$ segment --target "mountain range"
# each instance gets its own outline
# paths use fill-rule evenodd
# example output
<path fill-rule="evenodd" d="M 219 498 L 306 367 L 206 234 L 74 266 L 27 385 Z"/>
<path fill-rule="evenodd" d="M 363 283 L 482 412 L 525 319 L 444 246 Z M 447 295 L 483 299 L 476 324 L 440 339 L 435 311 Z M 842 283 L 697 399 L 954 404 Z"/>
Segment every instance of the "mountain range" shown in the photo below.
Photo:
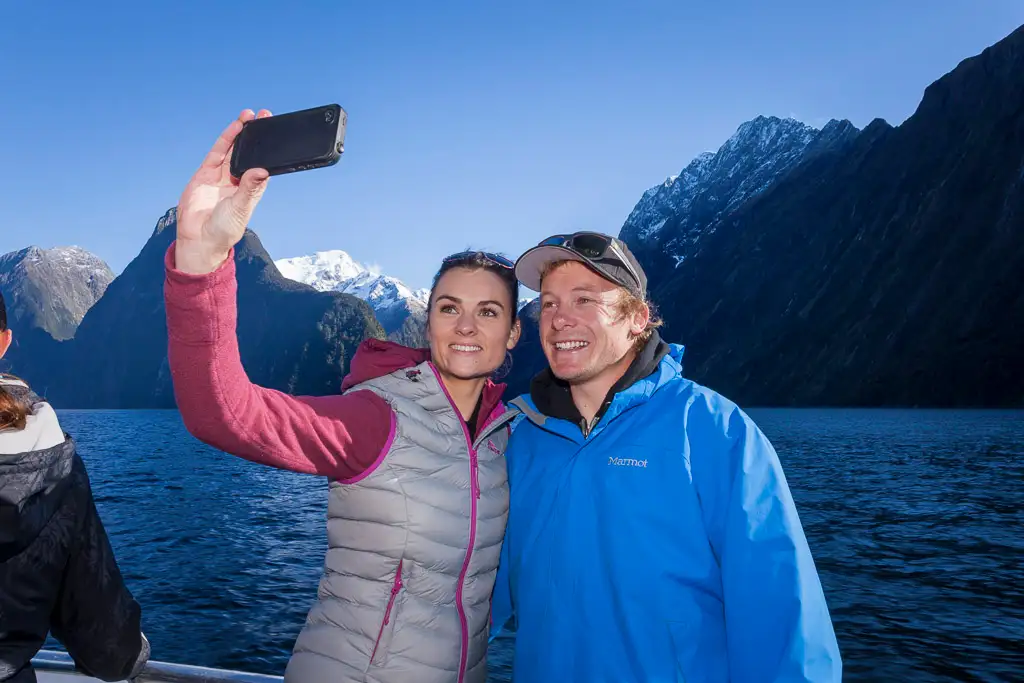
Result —
<path fill-rule="evenodd" d="M 86 313 L 98 301 L 114 278 L 114 274 L 105 262 L 84 249 L 75 246 L 50 249 L 42 249 L 35 246 L 0 256 L 0 290 L 10 294 L 5 299 L 8 314 L 13 324 L 20 328 L 39 328 L 58 341 L 72 338 Z"/>
<path fill-rule="evenodd" d="M 700 240 L 716 231 L 721 221 L 768 189 L 796 167 L 819 155 L 840 149 L 859 135 L 860 131 L 848 121 L 831 120 L 820 130 L 793 119 L 761 116 L 743 124 L 717 151 L 701 153 L 679 173 L 645 192 L 626 220 L 618 236 L 626 242 L 650 272 L 656 275 L 668 268 L 677 266 L 698 250 Z"/>
<path fill-rule="evenodd" d="M 664 320 L 663 337 L 685 345 L 685 374 L 745 405 L 928 406 L 1024 406 L 1024 26 L 930 85 L 913 115 L 897 128 L 878 118 L 860 131 L 847 121 L 831 121 L 819 130 L 793 120 L 762 116 L 744 124 L 717 151 L 700 154 L 675 175 L 645 191 L 618 231 L 647 271 L 651 297 Z M 538 346 L 520 349 L 508 381 L 513 393 L 528 390 L 530 378 L 546 364 Z"/>
<path fill-rule="evenodd" d="M 628 243 L 648 272 L 652 300 L 664 320 L 663 337 L 685 345 L 684 373 L 746 406 L 1024 406 L 1024 26 L 929 85 L 913 115 L 896 128 L 879 119 L 860 129 L 841 119 L 816 128 L 792 119 L 762 116 L 742 124 L 724 144 L 683 164 L 681 171 L 646 190 L 614 231 Z M 0 287 L 13 305 L 17 344 L 9 355 L 9 365 L 66 407 L 170 407 L 174 403 L 166 367 L 162 258 L 173 236 L 173 210 L 162 218 L 137 258 L 117 277 L 84 251 L 30 249 L 0 258 Z M 239 335 L 245 367 L 254 381 L 286 392 L 322 394 L 336 392 L 356 344 L 368 335 L 422 346 L 426 295 L 360 264 L 340 249 L 273 261 L 251 231 L 236 250 L 239 278 Z M 546 364 L 537 336 L 537 301 L 522 303 L 523 335 L 506 378 L 510 395 L 528 390 L 530 378 Z"/>
<path fill-rule="evenodd" d="M 653 266 L 652 295 L 661 306 L 668 337 L 686 341 L 688 374 L 748 405 L 1024 406 L 1024 136 L 1024 27 L 927 87 L 916 112 L 897 128 L 877 119 L 855 135 L 844 133 L 811 150 L 767 187 L 728 211 L 706 219 L 700 239 L 688 240 L 684 210 L 659 240 L 669 255 L 683 258 L 677 267 Z"/>
<path fill-rule="evenodd" d="M 350 255 L 341 250 L 320 251 L 312 255 L 280 259 L 274 262 L 283 277 L 309 285 L 321 292 L 332 291 L 350 294 L 368 302 L 389 339 L 408 346 L 422 347 L 427 345 L 425 327 L 429 290 L 412 291 L 399 279 L 378 273 L 352 259 Z"/>
<path fill-rule="evenodd" d="M 109 285 L 103 295 L 85 315 L 72 340 L 56 342 L 38 328 L 13 326 L 16 341 L 5 359 L 11 370 L 28 380 L 58 406 L 100 408 L 169 408 L 175 405 L 167 358 L 167 335 L 163 298 L 164 256 L 174 238 L 176 217 L 173 208 L 161 218 L 139 255 Z M 385 334 L 368 303 L 347 293 L 323 292 L 281 276 L 254 232 L 248 230 L 235 250 L 238 287 L 238 336 L 242 362 L 251 380 L 262 385 L 295 394 L 321 395 L 337 391 L 357 345 L 367 337 L 383 338 Z M 50 291 L 52 299 L 61 297 L 60 290 Z"/>

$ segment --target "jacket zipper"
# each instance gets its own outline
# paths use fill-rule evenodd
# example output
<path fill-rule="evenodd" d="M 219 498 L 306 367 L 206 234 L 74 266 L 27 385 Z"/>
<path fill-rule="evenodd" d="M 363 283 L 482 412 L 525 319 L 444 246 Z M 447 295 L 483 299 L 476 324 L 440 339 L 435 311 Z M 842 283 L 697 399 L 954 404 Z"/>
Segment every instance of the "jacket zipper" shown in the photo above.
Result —
<path fill-rule="evenodd" d="M 397 569 L 386 610 L 371 656 L 370 661 L 374 661 L 385 627 L 389 623 L 392 610 L 398 594 L 402 587 L 402 572 L 403 560 L 400 560 Z"/>
<path fill-rule="evenodd" d="M 477 476 L 477 454 L 471 443 L 469 436 L 467 431 L 467 444 L 469 448 L 472 471 L 471 472 L 471 521 L 469 542 L 463 565 L 460 572 L 456 595 L 457 604 L 462 630 L 462 644 L 458 682 L 463 683 L 468 656 L 468 621 L 463 604 L 463 589 L 470 562 L 475 544 L 477 521 L 477 501 L 480 497 L 479 483 Z"/>
<path fill-rule="evenodd" d="M 458 679 L 458 683 L 463 683 L 468 656 L 469 639 L 468 628 L 468 621 L 463 604 L 463 589 L 475 543 L 477 523 L 477 501 L 481 496 L 478 469 L 478 454 L 465 422 L 461 417 L 457 407 L 433 363 L 428 363 L 451 407 L 460 421 L 467 445 L 470 457 L 471 506 L 470 533 L 468 547 L 459 576 L 456 592 L 456 600 L 461 629 L 461 653 Z M 481 429 L 480 439 L 493 432 L 497 425 L 505 424 L 511 411 L 506 411 L 506 413 Z"/>
<path fill-rule="evenodd" d="M 471 484 L 476 493 L 475 497 L 479 500 L 481 497 L 479 478 L 479 466 L 477 452 L 471 448 L 470 453 L 470 457 L 472 469 L 472 474 L 473 480 Z"/>
<path fill-rule="evenodd" d="M 463 604 L 463 589 L 470 562 L 475 544 L 477 513 L 477 500 L 479 496 L 479 483 L 477 475 L 477 455 L 472 439 L 465 422 L 461 417 L 455 403 L 444 384 L 436 368 L 431 362 L 430 366 L 443 392 L 460 421 L 470 456 L 471 509 L 469 542 L 463 564 L 458 579 L 458 584 L 456 590 L 456 604 L 461 626 L 461 652 L 458 679 L 458 683 L 463 683 L 468 656 L 469 635 L 468 630 L 468 621 Z"/>

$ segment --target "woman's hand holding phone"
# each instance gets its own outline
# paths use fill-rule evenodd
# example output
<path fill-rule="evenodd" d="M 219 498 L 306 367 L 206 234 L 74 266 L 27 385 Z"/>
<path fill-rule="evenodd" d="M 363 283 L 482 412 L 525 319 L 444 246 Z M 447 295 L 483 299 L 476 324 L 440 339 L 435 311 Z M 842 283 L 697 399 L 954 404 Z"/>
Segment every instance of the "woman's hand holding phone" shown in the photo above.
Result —
<path fill-rule="evenodd" d="M 247 109 L 223 131 L 181 195 L 177 209 L 177 230 L 175 250 L 175 267 L 184 273 L 205 274 L 214 271 L 223 263 L 231 249 L 241 240 L 252 215 L 266 188 L 269 177 L 267 169 L 253 168 L 246 170 L 238 180 L 230 175 L 230 162 L 235 140 L 247 121 L 272 116 L 265 108 L 257 113 Z"/>

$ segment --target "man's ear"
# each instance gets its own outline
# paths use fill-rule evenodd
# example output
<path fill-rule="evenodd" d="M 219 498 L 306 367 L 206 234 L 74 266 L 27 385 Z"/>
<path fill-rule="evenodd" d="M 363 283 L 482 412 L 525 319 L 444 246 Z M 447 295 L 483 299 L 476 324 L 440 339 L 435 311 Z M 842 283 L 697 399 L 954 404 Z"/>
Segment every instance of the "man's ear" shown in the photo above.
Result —
<path fill-rule="evenodd" d="M 515 347 L 519 340 L 522 332 L 520 318 L 519 320 L 518 316 L 512 327 L 507 344 L 507 349 L 511 350 Z"/>
<path fill-rule="evenodd" d="M 633 336 L 637 336 L 645 330 L 650 320 L 650 310 L 649 305 L 645 304 L 632 314 L 630 322 L 630 331 Z"/>

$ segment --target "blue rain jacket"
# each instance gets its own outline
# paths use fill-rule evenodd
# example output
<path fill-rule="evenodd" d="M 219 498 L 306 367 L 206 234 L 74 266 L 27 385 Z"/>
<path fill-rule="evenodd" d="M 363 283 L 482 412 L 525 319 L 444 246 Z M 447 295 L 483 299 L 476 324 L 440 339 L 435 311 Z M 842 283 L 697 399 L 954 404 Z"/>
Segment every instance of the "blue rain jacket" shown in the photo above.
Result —
<path fill-rule="evenodd" d="M 763 433 L 741 409 L 722 396 L 681 376 L 682 346 L 671 345 L 654 373 L 617 394 L 603 417 L 586 438 L 577 424 L 541 415 L 528 395 L 511 402 L 522 411 L 506 451 L 512 504 L 492 604 L 492 640 L 514 614 L 516 631 L 513 673 L 515 683 L 580 682 L 706 683 L 841 682 L 841 658 L 822 587 L 777 454 Z"/>

